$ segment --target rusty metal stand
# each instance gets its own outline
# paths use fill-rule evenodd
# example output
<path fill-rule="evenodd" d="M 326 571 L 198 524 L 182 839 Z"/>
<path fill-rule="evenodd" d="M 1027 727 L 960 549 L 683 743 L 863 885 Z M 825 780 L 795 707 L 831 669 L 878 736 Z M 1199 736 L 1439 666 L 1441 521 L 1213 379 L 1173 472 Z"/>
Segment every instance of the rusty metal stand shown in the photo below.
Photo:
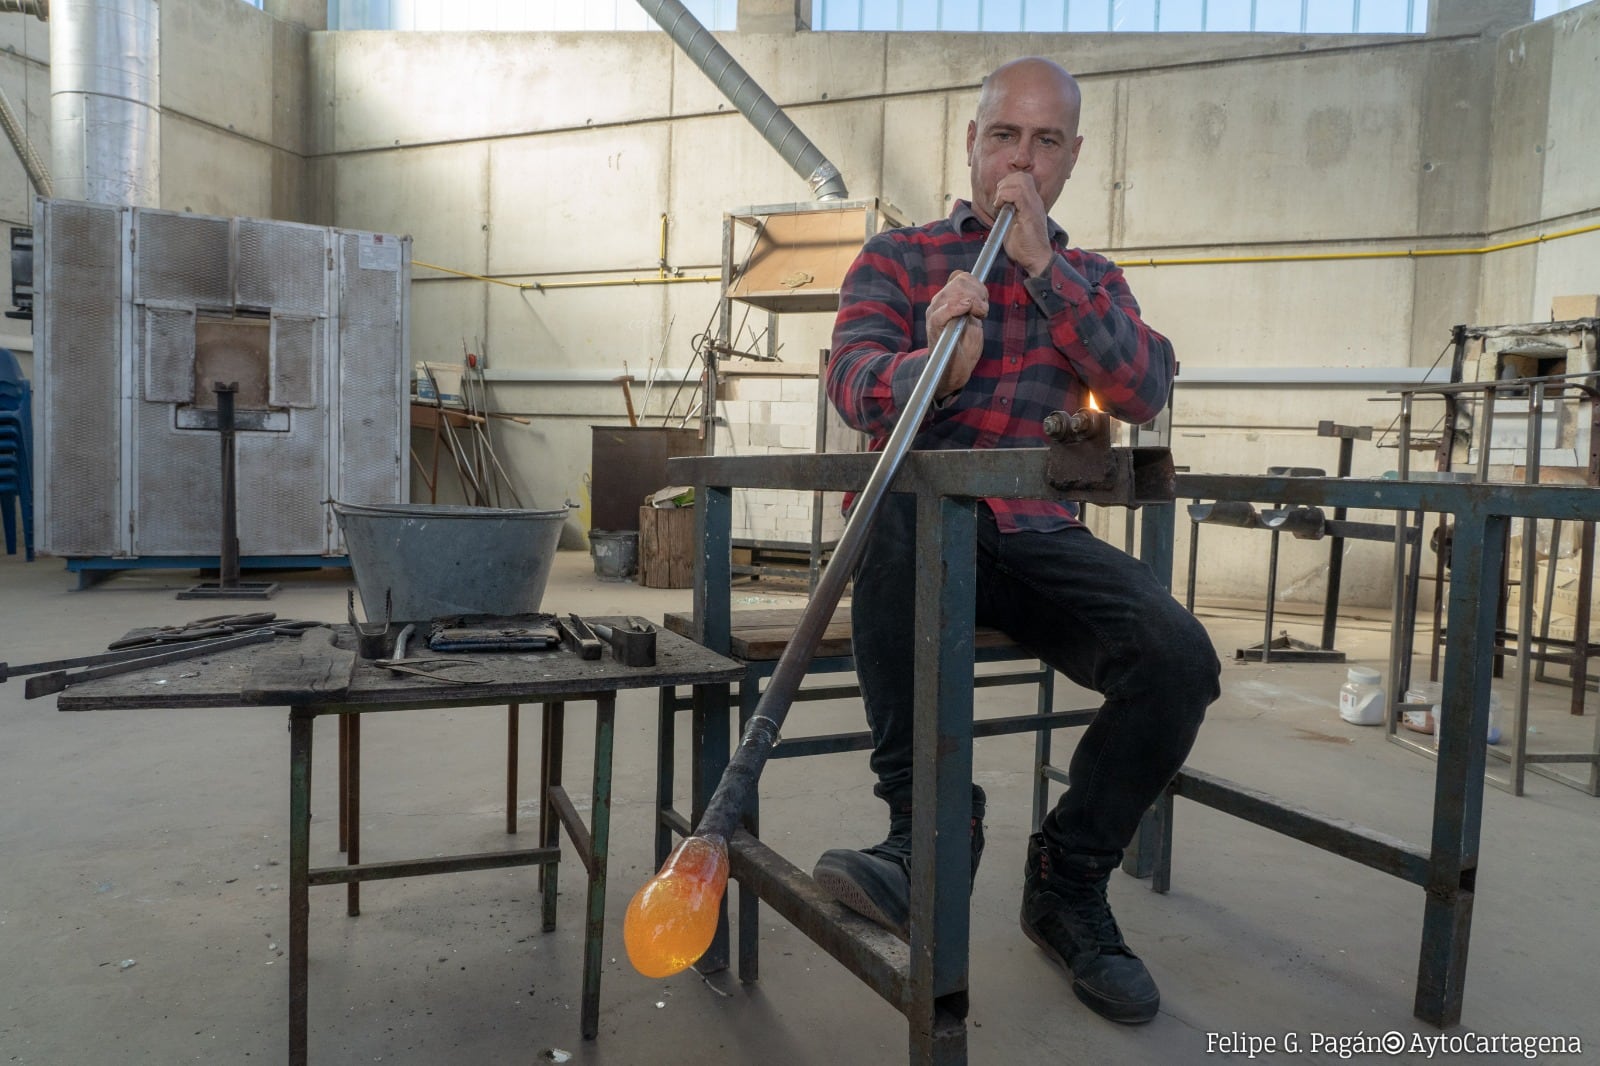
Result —
<path fill-rule="evenodd" d="M 219 559 L 219 581 L 203 582 L 177 594 L 175 599 L 270 599 L 277 589 L 277 582 L 240 581 L 239 544 L 237 532 L 237 515 L 236 430 L 234 400 L 238 390 L 238 383 L 215 382 L 212 387 L 216 395 L 218 429 L 221 442 L 221 541 Z"/>

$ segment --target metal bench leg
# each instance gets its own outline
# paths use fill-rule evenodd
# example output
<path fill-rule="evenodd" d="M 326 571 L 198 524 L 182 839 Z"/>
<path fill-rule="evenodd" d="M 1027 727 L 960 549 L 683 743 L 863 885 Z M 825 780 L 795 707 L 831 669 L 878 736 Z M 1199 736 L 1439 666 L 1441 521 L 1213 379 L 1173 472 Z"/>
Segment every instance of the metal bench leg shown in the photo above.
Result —
<path fill-rule="evenodd" d="M 741 881 L 739 885 L 739 923 L 738 927 L 739 949 L 739 977 L 741 982 L 753 983 L 759 980 L 759 896 L 756 890 Z M 748 675 L 740 684 L 740 735 L 754 712 L 759 699 L 759 681 Z M 744 827 L 751 835 L 759 838 L 759 790 L 755 790 L 750 799 L 744 818 Z"/>
<path fill-rule="evenodd" d="M 517 807 L 520 705 L 515 702 L 507 706 L 507 766 L 506 789 L 506 833 L 513 834 L 517 833 Z"/>

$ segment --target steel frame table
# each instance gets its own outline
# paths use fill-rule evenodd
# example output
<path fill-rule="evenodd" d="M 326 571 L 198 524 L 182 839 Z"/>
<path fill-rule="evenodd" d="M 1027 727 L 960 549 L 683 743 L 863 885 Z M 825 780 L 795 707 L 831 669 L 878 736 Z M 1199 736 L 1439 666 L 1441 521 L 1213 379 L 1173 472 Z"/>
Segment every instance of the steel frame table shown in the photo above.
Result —
<path fill-rule="evenodd" d="M 928 562 L 918 573 L 911 623 L 921 635 L 915 650 L 916 762 L 909 946 L 837 905 L 809 877 L 744 829 L 730 841 L 731 873 L 908 1018 L 910 1062 L 953 1066 L 967 1061 L 970 859 L 966 845 L 972 766 L 976 500 L 984 498 L 1066 498 L 1044 481 L 1046 449 L 912 452 L 893 486 L 917 497 L 917 556 Z M 1416 1017 L 1442 1027 L 1459 1022 L 1479 851 L 1495 600 L 1482 592 L 1497 587 L 1508 521 L 1513 517 L 1600 520 L 1600 494 L 1588 487 L 1488 485 L 1316 478 L 1179 475 L 1176 497 L 1446 513 L 1457 519 L 1442 711 L 1447 721 L 1437 757 L 1431 840 L 1419 847 L 1344 820 L 1319 815 L 1259 791 L 1185 768 L 1152 813 L 1153 839 L 1140 839 L 1129 851 L 1155 857 L 1154 890 L 1164 891 L 1170 879 L 1172 796 L 1183 796 L 1420 886 L 1426 893 L 1414 1010 Z M 870 453 L 773 457 L 703 457 L 672 460 L 668 475 L 695 486 L 702 553 L 696 562 L 695 607 L 699 641 L 719 651 L 729 648 L 729 530 L 734 487 L 848 491 L 865 484 L 878 457 Z M 727 705 L 704 704 L 695 711 L 697 816 L 729 755 Z M 1141 556 L 1164 577 L 1172 572 L 1172 507 L 1145 509 Z"/>
<path fill-rule="evenodd" d="M 330 700 L 290 707 L 289 1004 L 289 1064 L 303 1066 L 308 1060 L 309 888 L 322 885 L 347 884 L 349 915 L 358 914 L 358 885 L 362 881 L 533 865 L 540 866 L 543 931 L 554 929 L 561 828 L 565 830 L 588 876 L 581 1017 L 582 1036 L 592 1039 L 597 1033 L 607 871 L 615 704 L 618 691 L 692 685 L 696 699 L 726 709 L 728 685 L 744 676 L 742 666 L 674 633 L 659 632 L 655 667 L 624 667 L 608 654 L 589 662 L 565 651 L 478 656 L 495 679 L 486 684 L 454 685 L 417 677 L 398 677 L 359 661 L 348 692 Z M 359 810 L 359 716 L 373 712 L 513 704 L 525 702 L 544 704 L 540 781 L 539 847 L 369 864 L 361 862 L 355 825 Z M 242 696 L 260 650 L 271 644 L 248 647 L 181 664 L 182 670 L 155 669 L 71 687 L 58 698 L 59 710 L 251 706 Z M 313 724 L 322 715 L 340 715 L 343 755 L 340 794 L 351 831 L 345 865 L 312 868 L 310 864 L 310 806 Z M 597 706 L 591 822 L 586 827 L 560 781 L 565 703 L 592 700 Z M 339 625 L 341 645 L 353 646 L 353 634 Z"/>

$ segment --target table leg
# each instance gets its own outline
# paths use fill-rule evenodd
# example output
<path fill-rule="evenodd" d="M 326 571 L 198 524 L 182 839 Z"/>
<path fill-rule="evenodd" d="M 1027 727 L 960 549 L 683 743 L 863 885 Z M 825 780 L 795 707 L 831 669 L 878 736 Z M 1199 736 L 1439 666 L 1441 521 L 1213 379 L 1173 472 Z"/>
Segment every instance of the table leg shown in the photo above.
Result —
<path fill-rule="evenodd" d="M 310 773 L 314 716 L 307 708 L 291 708 L 289 727 L 291 736 L 290 799 L 289 912 L 289 1066 L 303 1066 L 307 1061 L 307 1051 L 309 874 Z"/>
<path fill-rule="evenodd" d="M 581 1016 L 581 1034 L 587 1040 L 597 1036 L 605 918 L 605 905 L 615 707 L 615 695 L 605 694 L 598 698 L 593 773 L 593 795 L 590 826 L 591 846 L 587 900 Z"/>
<path fill-rule="evenodd" d="M 730 759 L 730 738 L 731 722 L 728 686 L 696 686 L 692 745 L 694 764 L 692 779 L 692 824 L 697 824 Z M 725 892 L 719 911 L 718 923 L 711 944 L 696 964 L 696 970 L 703 975 L 728 969 L 730 955 L 728 913 L 728 897 Z"/>
<path fill-rule="evenodd" d="M 507 707 L 507 763 L 506 792 L 506 833 L 513 834 L 517 833 L 517 808 L 520 704 L 512 703 Z"/>
<path fill-rule="evenodd" d="M 360 861 L 360 715 L 352 713 L 340 716 L 341 720 L 347 720 L 348 752 L 347 806 L 348 816 L 346 857 L 348 865 L 357 865 Z M 352 917 L 360 915 L 360 882 L 351 881 L 347 886 L 347 914 Z"/>
<path fill-rule="evenodd" d="M 338 849 L 341 854 L 347 850 L 348 832 L 347 782 L 348 778 L 348 716 L 340 715 L 337 720 L 338 726 L 337 736 L 338 762 L 337 772 L 338 826 Z"/>
<path fill-rule="evenodd" d="M 561 773 L 564 715 L 564 702 L 547 702 L 543 706 L 540 781 L 539 786 L 539 842 L 541 847 L 559 847 L 559 822 L 550 799 L 550 787 L 561 784 Z M 558 886 L 558 865 L 546 862 L 539 867 L 539 883 L 542 890 L 542 927 L 546 933 L 555 929 Z"/>

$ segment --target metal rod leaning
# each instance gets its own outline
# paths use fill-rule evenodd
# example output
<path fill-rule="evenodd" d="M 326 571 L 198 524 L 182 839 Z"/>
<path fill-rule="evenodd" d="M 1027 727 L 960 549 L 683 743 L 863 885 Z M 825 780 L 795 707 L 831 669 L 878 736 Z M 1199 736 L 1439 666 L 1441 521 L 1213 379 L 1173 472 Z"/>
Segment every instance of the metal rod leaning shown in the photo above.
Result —
<path fill-rule="evenodd" d="M 738 825 L 850 575 L 861 554 L 877 512 L 935 398 L 935 393 L 970 321 L 965 315 L 948 323 L 928 354 L 928 360 L 864 488 L 860 491 L 836 547 L 704 811 L 694 834 L 680 843 L 657 875 L 634 896 L 623 929 L 631 963 L 645 976 L 669 976 L 692 964 L 710 945 L 727 880 L 726 843 Z M 981 283 L 994 267 L 1014 217 L 1014 207 L 1003 205 L 971 271 Z"/>
<path fill-rule="evenodd" d="M 865 487 L 860 491 L 837 545 L 763 693 L 748 726 L 698 825 L 700 835 L 718 834 L 725 838 L 732 832 L 760 774 L 819 643 L 864 546 L 876 514 L 919 429 L 969 321 L 966 315 L 949 323 L 932 348 L 927 363 L 903 410 Z M 1013 220 L 1014 208 L 1009 204 L 1002 207 L 971 272 L 981 282 L 991 271 Z"/>

